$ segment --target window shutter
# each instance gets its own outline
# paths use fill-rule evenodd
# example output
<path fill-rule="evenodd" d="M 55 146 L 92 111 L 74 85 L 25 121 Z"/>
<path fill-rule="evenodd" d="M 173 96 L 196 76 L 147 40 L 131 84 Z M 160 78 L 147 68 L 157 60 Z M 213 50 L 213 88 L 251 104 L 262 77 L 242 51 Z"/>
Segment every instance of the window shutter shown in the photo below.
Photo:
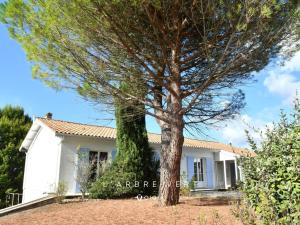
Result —
<path fill-rule="evenodd" d="M 190 156 L 185 157 L 187 158 L 187 177 L 189 183 L 192 179 L 194 175 L 194 158 Z"/>
<path fill-rule="evenodd" d="M 78 152 L 77 165 L 79 165 L 80 161 L 83 162 L 81 161 L 85 162 L 89 162 L 89 153 L 90 149 L 88 148 L 80 148 Z M 76 181 L 76 193 L 80 193 L 80 184 Z M 77 177 L 77 169 L 79 168 L 76 168 L 76 175 Z M 76 180 L 77 178 L 75 178 L 75 179 Z"/>
<path fill-rule="evenodd" d="M 116 156 L 117 151 L 114 149 L 113 149 L 111 154 L 112 156 L 112 160 L 114 160 Z"/>
<path fill-rule="evenodd" d="M 207 177 L 207 184 L 208 188 L 213 188 L 213 160 L 210 158 L 206 158 L 206 167 L 207 175 L 206 173 Z"/>
<path fill-rule="evenodd" d="M 154 151 L 153 155 L 153 159 L 156 161 L 160 160 L 160 155 L 158 151 Z"/>
<path fill-rule="evenodd" d="M 79 161 L 80 160 L 84 160 L 82 161 L 88 162 L 89 160 L 89 153 L 90 149 L 88 148 L 80 148 L 78 156 L 78 163 Z"/>

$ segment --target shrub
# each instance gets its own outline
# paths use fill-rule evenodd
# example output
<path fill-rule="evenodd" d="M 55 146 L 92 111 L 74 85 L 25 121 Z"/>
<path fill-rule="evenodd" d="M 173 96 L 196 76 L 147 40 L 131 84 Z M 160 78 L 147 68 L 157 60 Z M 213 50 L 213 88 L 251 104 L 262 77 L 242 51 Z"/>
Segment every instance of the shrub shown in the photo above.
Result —
<path fill-rule="evenodd" d="M 259 148 L 248 134 L 250 146 L 258 155 L 253 158 L 245 158 L 241 160 L 244 176 L 243 191 L 248 202 L 258 215 L 263 224 L 300 224 L 300 107 L 298 99 L 296 99 L 292 117 L 288 118 L 286 114 L 282 113 L 280 122 L 274 125 L 274 129 L 268 129 Z"/>
<path fill-rule="evenodd" d="M 189 187 L 185 185 L 186 186 L 181 186 L 180 189 L 180 196 L 190 196 L 190 188 Z"/>
<path fill-rule="evenodd" d="M 181 180 L 180 187 L 180 196 L 190 196 L 191 191 L 189 185 L 188 181 L 187 180 L 187 175 L 185 171 L 181 174 L 180 182 Z"/>
<path fill-rule="evenodd" d="M 65 198 L 67 191 L 67 185 L 63 182 L 60 181 L 58 184 L 58 185 L 56 189 L 56 199 L 57 203 L 61 203 L 59 204 L 63 203 L 63 201 Z"/>
<path fill-rule="evenodd" d="M 239 201 L 231 202 L 231 211 L 234 216 L 240 219 L 243 224 L 246 225 L 257 225 L 257 218 L 255 213 L 251 207 L 249 206 L 245 200 L 241 200 Z"/>
<path fill-rule="evenodd" d="M 194 175 L 188 185 L 190 189 L 191 190 L 195 190 L 196 186 L 195 184 L 196 180 L 196 178 Z"/>
<path fill-rule="evenodd" d="M 137 196 L 139 194 L 143 194 L 140 192 L 141 188 L 142 187 L 137 187 L 135 181 L 140 182 L 140 180 L 136 177 L 136 173 L 131 172 L 121 171 L 121 169 L 117 167 L 115 167 L 110 169 L 106 172 L 104 176 L 100 177 L 96 182 L 94 182 L 90 190 L 90 197 L 93 198 L 107 199 L 108 198 L 121 198 Z M 141 185 L 141 183 L 138 184 Z"/>

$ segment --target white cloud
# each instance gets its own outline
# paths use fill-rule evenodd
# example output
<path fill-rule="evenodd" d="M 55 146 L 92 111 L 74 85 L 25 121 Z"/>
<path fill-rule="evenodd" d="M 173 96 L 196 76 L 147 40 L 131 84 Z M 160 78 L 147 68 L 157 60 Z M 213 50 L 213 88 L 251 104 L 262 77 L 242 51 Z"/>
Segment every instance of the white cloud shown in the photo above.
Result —
<path fill-rule="evenodd" d="M 292 103 L 296 93 L 296 91 L 300 92 L 300 80 L 299 80 L 294 76 L 290 74 L 286 73 L 279 73 L 277 74 L 273 71 L 271 71 L 264 81 L 264 85 L 267 87 L 268 91 L 274 94 L 276 94 L 282 97 L 285 104 L 286 103 Z"/>
<path fill-rule="evenodd" d="M 282 70 L 287 71 L 300 71 L 300 52 L 297 52 L 290 60 L 286 62 L 282 68 Z"/>
<path fill-rule="evenodd" d="M 295 96 L 296 92 L 296 91 L 300 92 L 300 79 L 293 75 L 296 72 L 300 72 L 300 52 L 297 52 L 293 57 L 282 66 L 277 66 L 270 71 L 269 72 L 267 77 L 265 78 L 264 83 L 265 86 L 270 93 L 275 94 L 283 98 L 283 103 L 287 104 L 291 104 Z"/>
<path fill-rule="evenodd" d="M 272 123 L 268 123 L 258 119 L 255 119 L 246 114 L 244 114 L 226 124 L 224 128 L 221 131 L 222 138 L 223 138 L 225 142 L 230 143 L 231 143 L 235 146 L 246 147 L 248 147 L 247 139 L 246 135 L 245 130 L 248 130 L 251 136 L 255 141 L 259 143 L 261 140 L 261 133 L 264 134 L 268 126 L 270 128 L 272 127 Z"/>

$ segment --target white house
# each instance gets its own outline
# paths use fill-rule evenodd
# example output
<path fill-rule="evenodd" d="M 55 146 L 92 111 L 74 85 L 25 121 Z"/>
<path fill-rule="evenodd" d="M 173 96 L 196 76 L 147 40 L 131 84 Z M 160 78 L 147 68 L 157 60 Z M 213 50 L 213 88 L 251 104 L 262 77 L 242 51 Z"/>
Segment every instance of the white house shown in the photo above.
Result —
<path fill-rule="evenodd" d="M 31 201 L 43 197 L 55 191 L 59 182 L 64 182 L 67 186 L 67 195 L 74 195 L 79 194 L 79 188 L 76 179 L 76 165 L 79 151 L 88 151 L 91 156 L 98 161 L 108 159 L 110 156 L 113 160 L 117 149 L 115 144 L 116 136 L 116 131 L 114 128 L 76 123 L 51 119 L 53 118 L 49 112 L 45 118 L 36 118 L 20 148 L 26 154 L 26 158 L 23 188 L 23 202 Z M 181 162 L 181 173 L 186 175 L 188 181 L 195 175 L 197 182 L 197 188 L 210 189 L 226 189 L 234 186 L 240 178 L 240 172 L 236 159 L 242 155 L 250 156 L 254 154 L 244 149 L 243 149 L 220 143 L 193 139 L 185 138 L 183 152 Z M 160 135 L 149 133 L 148 136 L 150 144 L 159 156 L 160 144 Z"/>

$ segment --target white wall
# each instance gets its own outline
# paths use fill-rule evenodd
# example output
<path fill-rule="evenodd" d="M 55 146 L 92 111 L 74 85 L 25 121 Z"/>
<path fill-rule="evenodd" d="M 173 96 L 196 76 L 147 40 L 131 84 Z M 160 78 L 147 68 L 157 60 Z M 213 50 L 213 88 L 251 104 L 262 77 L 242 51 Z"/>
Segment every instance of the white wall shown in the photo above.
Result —
<path fill-rule="evenodd" d="M 228 160 L 235 160 L 237 158 L 237 154 L 221 150 L 219 154 L 219 155 L 218 159 L 215 159 L 219 161 Z"/>
<path fill-rule="evenodd" d="M 181 174 L 185 173 L 186 175 L 187 173 L 187 157 L 190 156 L 194 158 L 211 158 L 213 162 L 213 169 L 212 173 L 214 178 L 215 177 L 215 173 L 214 158 L 214 151 L 207 149 L 202 149 L 188 148 L 184 148 L 183 151 L 181 162 Z M 215 179 L 213 178 L 213 187 L 215 187 Z"/>
<path fill-rule="evenodd" d="M 52 192 L 55 192 L 58 182 L 64 182 L 67 186 L 67 194 L 78 194 L 78 189 L 76 183 L 76 166 L 78 154 L 78 150 L 81 148 L 87 148 L 93 151 L 108 152 L 108 157 L 111 157 L 111 152 L 116 149 L 115 140 L 111 139 L 105 139 L 77 136 L 67 136 L 61 137 L 55 135 L 55 132 L 41 123 L 41 128 L 35 140 L 31 145 L 26 155 L 25 171 L 23 189 L 23 201 L 27 202 L 34 199 L 42 197 Z M 187 174 L 187 156 L 191 156 L 195 158 L 210 158 L 214 161 L 217 160 L 230 160 L 235 159 L 235 154 L 223 151 L 216 153 L 212 150 L 204 149 L 184 148 L 181 161 L 181 174 Z M 160 144 L 150 144 L 154 151 L 160 154 Z M 215 178 L 215 167 L 213 164 L 213 175 Z M 213 187 L 216 187 L 216 182 L 213 178 Z"/>
<path fill-rule="evenodd" d="M 78 194 L 78 191 L 76 187 L 76 173 L 77 175 L 76 166 L 78 158 L 78 152 L 80 148 L 87 148 L 91 150 L 91 151 L 108 152 L 108 157 L 111 157 L 111 152 L 115 149 L 115 141 L 110 139 L 105 139 L 85 137 L 75 136 L 65 136 L 62 145 L 61 159 L 60 170 L 59 180 L 67 185 L 68 189 L 67 194 Z"/>
<path fill-rule="evenodd" d="M 60 147 L 60 143 L 61 139 L 55 136 L 55 132 L 40 123 L 41 127 L 36 137 L 32 143 L 26 154 L 25 169 L 24 173 L 23 190 L 23 202 L 27 202 L 47 195 L 47 194 L 55 191 L 58 179 L 58 171 Z"/>
<path fill-rule="evenodd" d="M 65 136 L 62 145 L 60 172 L 59 180 L 67 185 L 68 189 L 68 194 L 79 194 L 76 185 L 76 173 L 77 153 L 80 148 L 87 148 L 93 151 L 108 152 L 108 155 L 110 158 L 112 150 L 116 149 L 115 140 L 107 139 L 99 139 L 86 137 L 74 136 Z M 191 156 L 195 158 L 202 158 L 202 157 L 214 159 L 214 152 L 210 150 L 204 149 L 201 150 L 192 148 L 184 148 L 181 161 L 181 174 L 187 174 L 187 162 L 186 157 Z M 160 144 L 150 144 L 150 145 L 156 153 L 160 155 Z M 215 181 L 213 178 L 213 186 L 215 186 Z M 214 168 L 213 170 L 213 176 L 215 173 Z"/>

